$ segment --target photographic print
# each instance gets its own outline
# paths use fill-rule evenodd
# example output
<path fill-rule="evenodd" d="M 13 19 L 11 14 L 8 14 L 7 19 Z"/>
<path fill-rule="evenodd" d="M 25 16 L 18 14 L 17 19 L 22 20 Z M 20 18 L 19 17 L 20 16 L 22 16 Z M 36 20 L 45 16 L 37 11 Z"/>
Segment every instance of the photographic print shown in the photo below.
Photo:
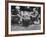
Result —
<path fill-rule="evenodd" d="M 37 7 L 27 6 L 15 6 L 11 5 L 11 31 L 20 31 L 24 30 L 22 31 L 27 30 L 40 30 L 40 25 L 41 27 L 40 23 L 41 25 L 40 21 L 41 23 L 41 12 L 40 14 L 41 10 L 41 7 Z"/>
<path fill-rule="evenodd" d="M 41 3 L 41 4 L 39 3 L 35 4 L 37 3 L 33 3 L 25 2 L 27 3 L 21 2 L 22 3 L 14 2 L 9 2 L 8 5 L 8 34 L 11 35 L 20 35 L 18 34 L 23 35 L 30 34 L 28 35 L 32 34 L 31 35 L 36 33 L 37 34 L 43 34 L 44 32 L 44 12 L 43 14 L 44 10 L 43 11 L 44 7 L 43 4 L 45 3 Z"/>

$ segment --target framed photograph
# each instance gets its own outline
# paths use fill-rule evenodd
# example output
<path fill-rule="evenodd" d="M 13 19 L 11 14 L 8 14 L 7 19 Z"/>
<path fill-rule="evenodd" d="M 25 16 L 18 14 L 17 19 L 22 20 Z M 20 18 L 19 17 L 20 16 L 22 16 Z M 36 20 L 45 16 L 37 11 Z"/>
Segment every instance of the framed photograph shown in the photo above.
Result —
<path fill-rule="evenodd" d="M 6 5 L 5 10 L 6 8 L 5 13 L 5 31 L 6 35 L 11 36 L 16 36 L 27 35 L 31 35 L 44 34 L 45 32 L 45 4 L 42 2 L 29 2 L 15 1 L 10 1 L 6 3 Z"/>

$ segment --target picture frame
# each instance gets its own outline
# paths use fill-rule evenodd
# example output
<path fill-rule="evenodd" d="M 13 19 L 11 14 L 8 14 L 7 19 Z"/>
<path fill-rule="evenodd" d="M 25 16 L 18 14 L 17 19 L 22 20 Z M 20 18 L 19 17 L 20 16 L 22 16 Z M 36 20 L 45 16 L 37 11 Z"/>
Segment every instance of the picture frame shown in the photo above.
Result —
<path fill-rule="evenodd" d="M 45 3 L 44 2 L 7 1 L 5 2 L 5 35 L 7 37 L 7 36 L 22 36 L 22 35 L 39 35 L 39 34 L 45 34 Z M 11 13 L 12 12 L 11 10 L 12 10 L 11 6 L 14 6 L 15 7 L 17 5 L 17 6 L 24 6 L 24 9 L 25 9 L 25 7 L 28 7 L 29 6 L 30 7 L 31 6 L 33 10 L 33 8 L 40 8 L 41 11 L 38 11 L 42 13 L 39 13 L 41 17 L 40 18 L 41 19 L 40 22 L 42 23 L 40 24 L 41 25 L 40 28 L 41 28 L 41 31 L 37 31 L 37 28 L 36 31 L 35 30 L 33 31 L 32 30 L 30 31 L 30 29 L 29 29 L 29 32 L 28 29 L 24 31 L 23 30 L 21 31 L 21 30 L 20 31 L 19 30 L 15 32 L 14 30 L 11 31 L 8 30 L 13 29 L 13 28 L 10 28 L 11 26 L 9 23 L 12 23 L 10 22 L 11 20 L 9 20 L 12 14 Z M 38 30 L 40 30 L 39 28 Z M 13 15 L 14 16 L 14 14 Z M 15 28 L 15 27 L 13 26 Z M 36 6 L 36 7 L 35 7 Z M 27 9 L 27 8 L 26 8 Z M 22 9 L 23 10 L 23 9 Z M 14 11 L 14 10 L 13 10 Z M 24 11 L 25 11 L 25 10 Z M 30 12 L 30 11 L 29 11 Z M 42 18 L 42 19 L 41 18 Z M 42 21 L 42 22 L 41 22 Z M 33 25 L 32 25 L 33 26 Z M 21 27 L 20 28 L 21 28 Z M 27 27 L 26 27 L 27 28 Z M 33 27 L 32 27 L 33 28 Z M 13 32 L 12 32 L 13 31 Z M 16 33 L 16 34 L 15 33 Z"/>

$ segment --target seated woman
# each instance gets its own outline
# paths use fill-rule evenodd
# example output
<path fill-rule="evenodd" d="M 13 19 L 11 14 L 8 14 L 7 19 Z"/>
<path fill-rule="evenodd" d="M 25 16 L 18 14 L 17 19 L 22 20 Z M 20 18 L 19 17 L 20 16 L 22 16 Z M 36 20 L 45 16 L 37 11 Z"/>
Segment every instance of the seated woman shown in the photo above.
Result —
<path fill-rule="evenodd" d="M 28 11 L 24 11 L 23 14 L 23 26 L 27 27 L 27 26 L 31 25 L 29 24 L 31 20 L 30 19 L 29 12 Z"/>

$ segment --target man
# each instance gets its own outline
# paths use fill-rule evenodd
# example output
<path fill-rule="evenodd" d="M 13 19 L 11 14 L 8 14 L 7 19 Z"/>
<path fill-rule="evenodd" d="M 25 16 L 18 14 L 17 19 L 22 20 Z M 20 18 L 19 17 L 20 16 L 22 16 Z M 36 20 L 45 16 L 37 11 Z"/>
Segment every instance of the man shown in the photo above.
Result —
<path fill-rule="evenodd" d="M 33 12 L 31 14 L 31 18 L 32 16 L 31 21 L 32 19 L 32 24 L 34 24 L 34 21 L 38 21 L 38 14 L 39 14 L 37 10 L 35 9 L 37 8 L 33 8 Z"/>
<path fill-rule="evenodd" d="M 20 19 L 18 21 L 19 25 L 21 23 L 20 20 L 21 19 L 20 12 L 20 7 L 18 6 L 14 7 L 17 9 L 18 13 L 17 15 Z"/>

